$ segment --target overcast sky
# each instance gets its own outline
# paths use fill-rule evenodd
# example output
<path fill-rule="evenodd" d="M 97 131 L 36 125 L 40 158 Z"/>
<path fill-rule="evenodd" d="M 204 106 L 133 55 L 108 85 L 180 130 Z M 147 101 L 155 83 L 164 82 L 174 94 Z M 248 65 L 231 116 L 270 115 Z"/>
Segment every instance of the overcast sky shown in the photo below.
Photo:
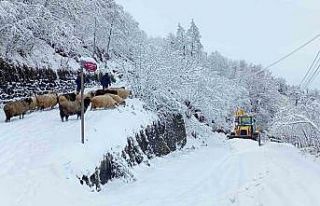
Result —
<path fill-rule="evenodd" d="M 160 0 L 115 0 L 119 3 L 140 23 L 140 27 L 144 30 L 151 36 L 165 36 L 171 32 L 175 33 L 179 21 L 185 28 L 189 27 L 191 19 L 194 19 L 200 30 L 202 37 L 202 41 L 206 51 L 211 52 L 217 50 L 225 56 L 234 59 L 243 59 L 258 64 L 267 65 L 271 63 L 306 42 L 316 35 L 320 33 L 320 0 Z M 307 47 L 278 65 L 271 68 L 271 70 L 275 75 L 283 77 L 291 84 L 299 84 L 320 47 L 320 38 Z M 320 89 L 320 75 L 312 86 Z"/>

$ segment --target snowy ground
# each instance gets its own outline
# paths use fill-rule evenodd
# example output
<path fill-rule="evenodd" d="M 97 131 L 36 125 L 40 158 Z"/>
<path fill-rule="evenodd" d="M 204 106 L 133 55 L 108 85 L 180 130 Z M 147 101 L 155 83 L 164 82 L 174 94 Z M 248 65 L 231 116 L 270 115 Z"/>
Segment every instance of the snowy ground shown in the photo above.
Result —
<path fill-rule="evenodd" d="M 69 197 L 68 193 L 73 193 L 75 190 L 68 186 L 74 186 L 77 190 L 82 189 L 75 175 L 88 174 L 92 174 L 95 168 L 102 159 L 104 154 L 111 151 L 121 151 L 127 143 L 127 137 L 133 135 L 147 125 L 151 124 L 158 117 L 156 115 L 143 109 L 143 103 L 136 99 L 127 99 L 127 107 L 121 106 L 112 110 L 104 110 L 88 111 L 85 115 L 85 123 L 86 121 L 85 134 L 86 140 L 84 146 L 80 140 L 80 120 L 77 120 L 75 115 L 70 117 L 68 122 L 61 122 L 58 109 L 40 112 L 35 112 L 25 115 L 25 119 L 13 118 L 10 123 L 5 123 L 4 111 L 0 112 L 0 161 L 0 205 L 35 205 L 40 204 L 40 201 L 48 201 L 53 200 L 54 205 L 61 200 L 62 205 L 67 204 L 62 199 L 69 198 L 72 200 L 77 201 L 79 193 L 73 194 Z M 73 200 L 72 195 L 76 195 Z M 50 205 L 50 202 L 45 204 Z"/>
<path fill-rule="evenodd" d="M 107 191 L 103 192 L 111 205 L 149 205 L 158 206 L 167 205 L 181 206 L 190 205 L 208 206 L 217 205 L 229 205 L 258 206 L 267 205 L 278 206 L 288 205 L 295 206 L 308 205 L 312 206 L 320 205 L 320 198 L 318 194 L 320 187 L 320 165 L 309 158 L 302 156 L 298 150 L 292 146 L 269 143 L 262 147 L 258 147 L 257 143 L 253 141 L 236 139 L 225 142 L 221 142 L 210 139 L 207 147 L 203 147 L 199 150 L 179 152 L 162 159 L 153 161 L 153 165 L 149 168 L 139 168 L 135 170 L 138 181 L 124 185 L 115 183 L 109 185 Z"/>
<path fill-rule="evenodd" d="M 61 123 L 57 110 L 31 113 L 22 120 L 15 119 L 10 123 L 0 122 L 0 205 L 9 206 L 13 205 L 32 206 L 82 205 L 143 206 L 158 206 L 229 205 L 257 206 L 268 205 L 312 206 L 320 205 L 320 165 L 308 156 L 303 156 L 300 151 L 290 145 L 269 143 L 259 148 L 255 141 L 237 139 L 226 141 L 222 135 L 212 134 L 207 141 L 207 146 L 202 146 L 196 149 L 186 149 L 151 161 L 151 166 L 141 165 L 133 169 L 136 181 L 125 183 L 120 180 L 115 180 L 105 186 L 100 193 L 93 192 L 86 186 L 81 186 L 74 175 L 88 171 L 92 171 L 106 151 L 122 149 L 127 137 L 157 117 L 142 109 L 142 103 L 134 99 L 128 102 L 130 106 L 114 110 L 90 111 L 86 114 L 86 134 L 87 140 L 85 145 L 80 144 L 79 129 L 80 122 L 72 119 L 68 122 Z M 0 118 L 5 119 L 1 113 Z M 192 146 L 189 141 L 188 147 Z"/>

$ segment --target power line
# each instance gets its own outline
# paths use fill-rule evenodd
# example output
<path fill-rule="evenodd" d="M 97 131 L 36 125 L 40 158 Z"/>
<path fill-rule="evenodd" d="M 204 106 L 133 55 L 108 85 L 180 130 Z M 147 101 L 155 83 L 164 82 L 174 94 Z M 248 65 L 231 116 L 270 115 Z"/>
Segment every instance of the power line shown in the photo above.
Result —
<path fill-rule="evenodd" d="M 311 65 L 310 65 L 308 70 L 306 74 L 304 76 L 300 84 L 300 87 L 304 82 L 305 81 L 306 81 L 308 76 L 310 73 L 315 64 L 316 63 L 316 64 L 318 63 L 319 59 L 318 58 L 320 53 L 320 49 L 317 53 L 317 54 L 313 60 Z M 315 62 L 317 61 L 317 63 Z"/>
<path fill-rule="evenodd" d="M 320 66 L 320 57 L 318 57 L 315 62 L 315 64 L 311 68 L 310 73 L 311 71 L 313 72 L 309 74 L 305 80 L 303 87 L 303 88 L 307 88 L 314 80 L 318 75 Z"/>
<path fill-rule="evenodd" d="M 264 68 L 267 69 L 277 64 L 283 60 L 287 58 L 295 53 L 306 46 L 314 41 L 320 37 L 320 34 L 317 35 L 310 40 L 305 43 L 288 54 L 282 57 L 273 63 L 269 65 L 266 67 Z"/>
<path fill-rule="evenodd" d="M 317 54 L 313 60 L 311 65 L 310 65 L 308 70 L 306 74 L 304 76 L 299 86 L 301 87 L 302 85 L 306 80 L 307 83 L 307 78 L 310 73 L 312 69 L 313 67 L 314 69 L 314 65 L 318 64 L 319 61 L 320 49 L 317 53 Z"/>
<path fill-rule="evenodd" d="M 285 59 L 289 57 L 295 53 L 311 43 L 320 37 L 320 34 L 318 34 L 311 39 L 300 46 L 292 51 L 288 54 L 284 56 L 272 63 L 265 67 L 264 69 L 257 73 L 258 74 L 277 64 L 284 60 Z"/>
<path fill-rule="evenodd" d="M 319 64 L 316 69 L 313 73 L 309 79 L 310 80 L 306 83 L 305 88 L 307 88 L 315 79 L 319 74 L 320 72 L 320 64 Z M 319 63 L 319 60 L 318 61 Z"/>

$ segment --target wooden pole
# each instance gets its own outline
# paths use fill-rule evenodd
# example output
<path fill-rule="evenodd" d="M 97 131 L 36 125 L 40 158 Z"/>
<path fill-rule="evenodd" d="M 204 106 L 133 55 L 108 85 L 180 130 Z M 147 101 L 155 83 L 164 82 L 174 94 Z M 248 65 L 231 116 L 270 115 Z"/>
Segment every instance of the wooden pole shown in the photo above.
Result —
<path fill-rule="evenodd" d="M 81 141 L 83 145 L 84 143 L 84 98 L 82 97 L 84 97 L 83 93 L 84 95 L 84 72 L 82 67 L 81 78 Z"/>

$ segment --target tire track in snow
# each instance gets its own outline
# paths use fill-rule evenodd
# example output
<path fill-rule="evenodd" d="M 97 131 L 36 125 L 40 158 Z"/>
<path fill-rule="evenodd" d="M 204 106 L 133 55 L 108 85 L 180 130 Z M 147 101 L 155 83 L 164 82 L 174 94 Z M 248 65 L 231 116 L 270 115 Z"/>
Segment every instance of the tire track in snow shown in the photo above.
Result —
<path fill-rule="evenodd" d="M 215 146 L 209 143 L 208 146 L 195 151 L 183 159 L 180 156 L 171 160 L 169 156 L 164 158 L 166 165 L 158 164 L 156 169 L 146 170 L 140 174 L 136 182 L 121 188 L 121 194 L 112 187 L 108 187 L 109 192 L 106 192 L 106 196 L 112 199 L 111 205 L 162 205 L 173 205 L 177 206 L 188 205 L 199 205 L 203 206 L 210 205 L 246 205 L 241 202 L 244 199 L 246 192 L 252 190 L 253 197 L 260 186 L 264 176 L 264 168 L 262 167 L 252 171 L 248 168 L 253 161 L 246 162 L 246 155 L 252 156 L 252 149 L 230 149 L 227 144 L 221 148 Z M 135 197 L 144 196 L 146 193 L 148 198 L 134 202 Z M 171 177 L 162 181 L 154 179 L 157 177 Z M 258 205 L 259 201 L 255 198 L 253 198 L 254 205 Z M 127 202 L 116 201 L 119 200 L 131 200 L 133 201 Z M 258 145 L 254 144 L 254 153 Z M 152 188 L 158 188 L 154 191 L 148 189 Z M 174 176 L 172 174 L 180 174 Z"/>
<path fill-rule="evenodd" d="M 260 200 L 258 198 L 259 191 L 263 189 L 262 182 L 267 174 L 266 169 L 262 167 L 255 171 L 251 173 L 248 171 L 251 167 L 245 156 L 248 153 L 252 153 L 252 149 L 245 148 L 243 149 L 235 147 L 232 147 L 235 143 L 231 142 L 231 152 L 230 157 L 227 162 L 225 162 L 221 170 L 225 172 L 223 178 L 221 178 L 220 183 L 221 187 L 225 187 L 225 192 L 216 197 L 216 200 L 219 205 L 262 205 Z M 258 146 L 253 142 L 253 150 L 260 152 Z"/>

